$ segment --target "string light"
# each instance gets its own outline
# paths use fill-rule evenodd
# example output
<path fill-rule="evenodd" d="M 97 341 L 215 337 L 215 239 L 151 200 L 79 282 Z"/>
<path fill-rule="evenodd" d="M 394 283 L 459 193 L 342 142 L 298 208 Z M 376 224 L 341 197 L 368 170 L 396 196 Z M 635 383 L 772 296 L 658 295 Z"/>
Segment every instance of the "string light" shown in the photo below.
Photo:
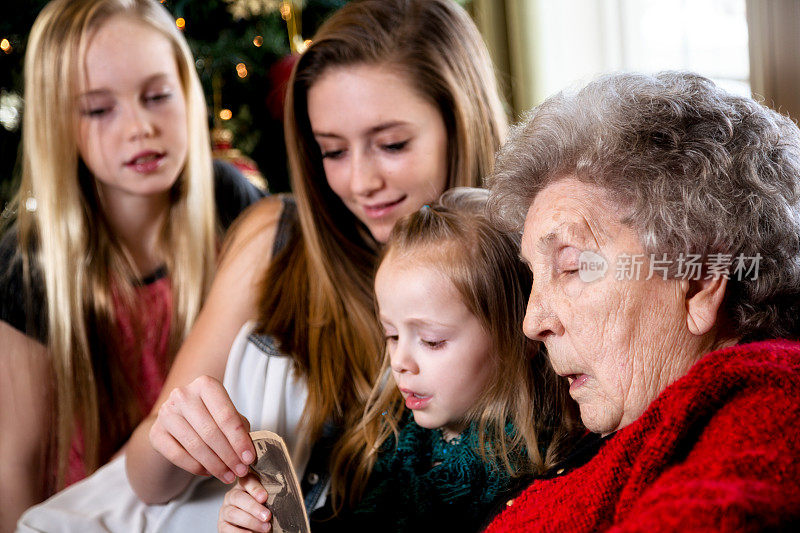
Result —
<path fill-rule="evenodd" d="M 248 74 L 248 72 L 245 64 L 243 63 L 238 63 L 236 66 L 237 73 L 240 78 L 245 78 Z"/>
<path fill-rule="evenodd" d="M 8 39 L 4 38 L 0 41 L 0 49 L 7 54 L 10 54 L 13 49 Z"/>
<path fill-rule="evenodd" d="M 223 109 L 219 111 L 219 116 L 221 120 L 225 120 L 226 121 L 231 119 L 232 117 L 232 111 L 229 109 Z"/>
<path fill-rule="evenodd" d="M 178 29 L 183 30 L 185 27 L 186 22 L 184 18 L 177 18 L 175 22 Z"/>
<path fill-rule="evenodd" d="M 288 1 L 284 1 L 281 6 L 280 8 L 280 12 L 283 19 L 283 20 L 288 21 L 292 14 L 292 10 L 290 5 Z"/>
<path fill-rule="evenodd" d="M 253 42 L 254 46 L 259 47 L 261 47 L 263 43 L 263 37 L 259 35 L 253 39 Z"/>

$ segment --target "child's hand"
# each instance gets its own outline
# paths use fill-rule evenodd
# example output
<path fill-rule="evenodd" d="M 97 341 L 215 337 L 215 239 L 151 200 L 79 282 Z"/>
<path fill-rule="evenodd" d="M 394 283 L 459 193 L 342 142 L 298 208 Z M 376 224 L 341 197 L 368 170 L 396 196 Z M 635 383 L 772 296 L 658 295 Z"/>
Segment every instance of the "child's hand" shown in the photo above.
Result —
<path fill-rule="evenodd" d="M 223 505 L 220 510 L 218 522 L 218 532 L 239 532 L 243 531 L 268 532 L 272 530 L 271 524 L 272 514 L 264 505 L 268 497 L 267 492 L 254 474 L 248 473 L 247 475 L 239 479 L 234 487 L 226 493 Z"/>

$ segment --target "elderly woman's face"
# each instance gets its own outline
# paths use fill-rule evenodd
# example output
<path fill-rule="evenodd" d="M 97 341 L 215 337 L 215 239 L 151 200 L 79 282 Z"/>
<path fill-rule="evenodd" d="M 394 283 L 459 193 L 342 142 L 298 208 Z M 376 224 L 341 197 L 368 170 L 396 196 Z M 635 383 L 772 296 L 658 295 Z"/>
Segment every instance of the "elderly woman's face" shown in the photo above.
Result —
<path fill-rule="evenodd" d="M 528 211 L 523 233 L 521 250 L 535 277 L 524 324 L 525 335 L 545 342 L 554 371 L 570 380 L 570 396 L 579 403 L 582 420 L 589 430 L 606 435 L 636 420 L 665 387 L 687 372 L 702 351 L 698 338 L 687 329 L 686 281 L 664 280 L 659 274 L 648 280 L 648 260 L 641 267 L 641 275 L 618 280 L 618 265 L 626 265 L 631 257 L 645 253 L 634 231 L 621 223 L 617 207 L 607 200 L 602 189 L 568 178 L 550 184 L 538 195 Z M 600 276 L 604 261 L 608 269 Z"/>

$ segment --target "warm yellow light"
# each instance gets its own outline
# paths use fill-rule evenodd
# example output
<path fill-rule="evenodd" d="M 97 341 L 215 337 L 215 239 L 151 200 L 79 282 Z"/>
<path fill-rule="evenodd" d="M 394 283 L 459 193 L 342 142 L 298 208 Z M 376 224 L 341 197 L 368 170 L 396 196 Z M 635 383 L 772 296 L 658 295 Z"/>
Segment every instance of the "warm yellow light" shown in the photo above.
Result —
<path fill-rule="evenodd" d="M 299 53 L 304 53 L 311 44 L 313 40 L 307 39 L 309 40 L 302 41 L 299 35 L 295 37 L 295 51 Z"/>
<path fill-rule="evenodd" d="M 281 6 L 280 9 L 281 15 L 283 19 L 284 20 L 288 20 L 291 16 L 291 7 L 288 1 L 284 1 Z"/>
<path fill-rule="evenodd" d="M 179 29 L 183 30 L 185 27 L 186 22 L 184 18 L 180 18 L 176 19 L 176 25 Z"/>
<path fill-rule="evenodd" d="M 261 47 L 263 43 L 263 37 L 259 35 L 253 39 L 253 42 L 254 46 L 259 47 Z"/>
<path fill-rule="evenodd" d="M 0 49 L 5 52 L 9 52 L 12 48 L 10 43 L 8 39 L 4 38 L 0 41 Z"/>
<path fill-rule="evenodd" d="M 230 120 L 232 117 L 232 111 L 228 109 L 223 109 L 219 112 L 219 116 L 221 120 Z"/>
<path fill-rule="evenodd" d="M 245 64 L 243 63 L 238 63 L 236 66 L 237 73 L 240 78 L 245 78 L 248 74 L 248 72 Z"/>

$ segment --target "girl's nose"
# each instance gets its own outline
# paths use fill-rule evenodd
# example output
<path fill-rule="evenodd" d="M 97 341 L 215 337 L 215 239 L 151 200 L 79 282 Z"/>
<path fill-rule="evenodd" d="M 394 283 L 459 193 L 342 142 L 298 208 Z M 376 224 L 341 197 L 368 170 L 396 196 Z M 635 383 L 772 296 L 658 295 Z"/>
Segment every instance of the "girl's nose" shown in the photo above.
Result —
<path fill-rule="evenodd" d="M 410 373 L 415 374 L 419 372 L 419 368 L 411 351 L 405 344 L 398 343 L 393 350 L 390 351 L 390 360 L 392 370 L 397 373 Z"/>
<path fill-rule="evenodd" d="M 153 136 L 156 130 L 151 118 L 147 112 L 137 106 L 130 106 L 126 113 L 126 121 L 127 135 L 129 140 L 134 141 Z"/>
<path fill-rule="evenodd" d="M 383 186 L 383 181 L 372 157 L 370 154 L 357 151 L 350 159 L 350 188 L 352 193 L 357 196 L 367 197 L 380 190 Z"/>

